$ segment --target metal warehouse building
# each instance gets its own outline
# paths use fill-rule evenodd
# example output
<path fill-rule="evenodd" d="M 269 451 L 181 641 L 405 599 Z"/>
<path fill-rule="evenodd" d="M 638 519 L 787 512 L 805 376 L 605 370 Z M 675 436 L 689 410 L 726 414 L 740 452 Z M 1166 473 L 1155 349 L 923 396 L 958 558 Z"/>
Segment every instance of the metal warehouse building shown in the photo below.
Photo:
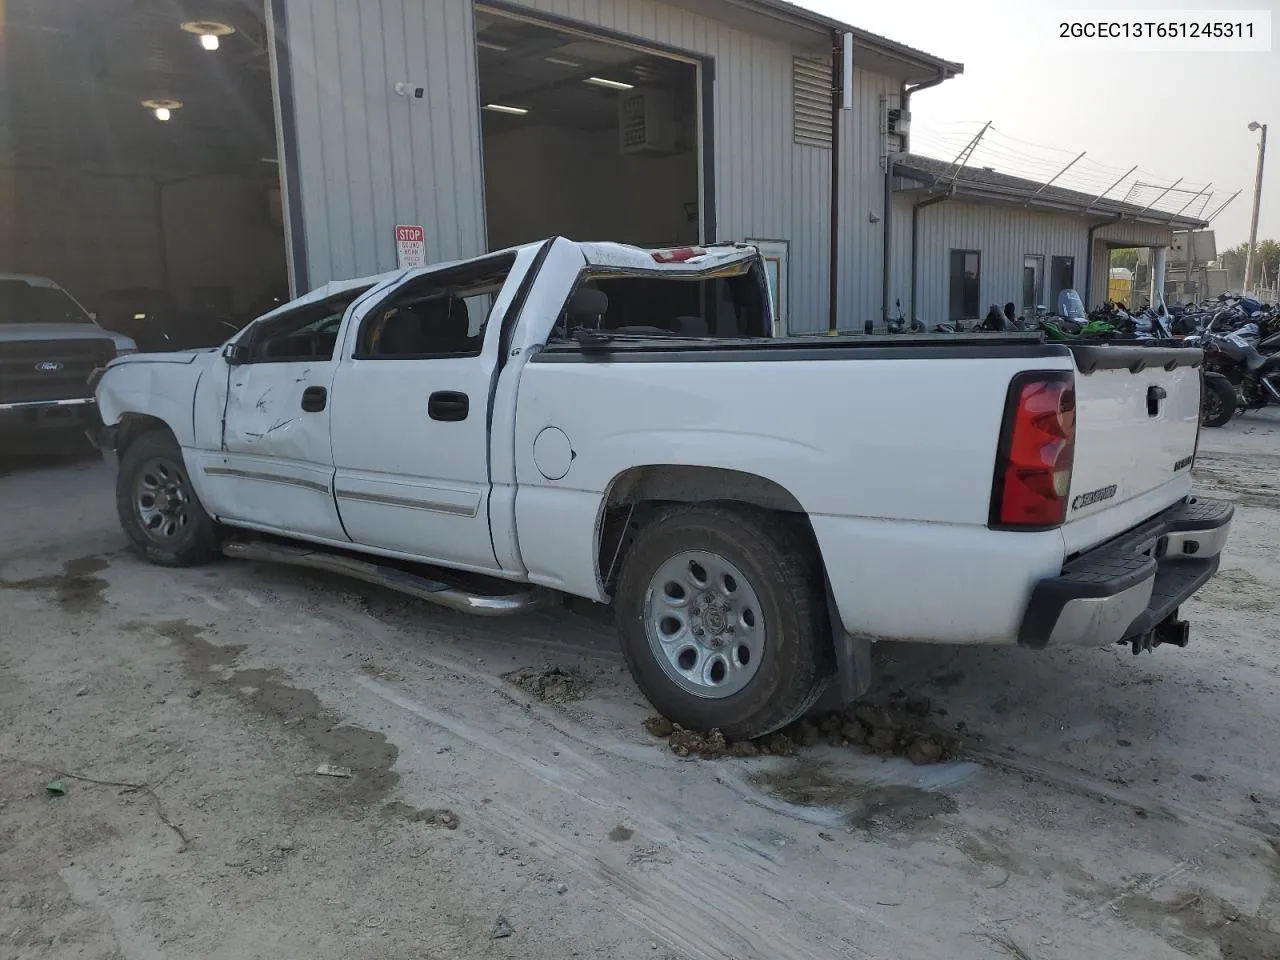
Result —
<path fill-rule="evenodd" d="M 1060 290 L 1075 288 L 1090 305 L 1106 300 L 1111 249 L 1143 247 L 1153 248 L 1153 290 L 1164 290 L 1165 256 L 1175 230 L 1197 230 L 1207 226 L 1204 221 L 1003 174 L 988 168 L 976 168 L 909 154 L 896 159 L 890 267 L 891 316 L 901 307 L 903 315 L 930 323 L 981 317 L 989 304 L 1011 303 L 1030 316 L 1040 304 L 1054 310 Z"/>
<path fill-rule="evenodd" d="M 959 73 L 960 66 L 772 0 L 544 0 L 478 4 L 469 0 L 272 0 L 278 73 L 294 276 L 299 287 L 394 267 L 393 230 L 398 223 L 424 226 L 427 260 L 460 257 L 550 234 L 661 245 L 723 239 L 758 241 L 775 260 L 781 310 L 791 332 L 827 330 L 833 262 L 841 321 L 851 327 L 881 310 L 880 265 L 883 251 L 884 158 L 906 146 L 898 115 L 912 86 L 933 84 Z M 840 47 L 848 35 L 853 67 L 848 95 L 833 108 L 832 90 L 846 75 Z"/>
<path fill-rule="evenodd" d="M 976 317 L 988 302 L 1046 299 L 1065 280 L 1103 292 L 1107 245 L 1168 246 L 1177 218 L 913 155 L 909 143 L 911 96 L 959 74 L 961 66 L 775 0 L 171 0 L 9 0 L 0 13 L 0 271 L 49 276 L 120 331 L 140 336 L 158 313 L 217 338 L 288 296 L 328 281 L 392 269 L 405 258 L 454 259 L 550 235 L 666 246 L 721 240 L 756 241 L 769 261 L 783 332 L 857 331 L 901 312 L 932 325 L 958 312 Z"/>

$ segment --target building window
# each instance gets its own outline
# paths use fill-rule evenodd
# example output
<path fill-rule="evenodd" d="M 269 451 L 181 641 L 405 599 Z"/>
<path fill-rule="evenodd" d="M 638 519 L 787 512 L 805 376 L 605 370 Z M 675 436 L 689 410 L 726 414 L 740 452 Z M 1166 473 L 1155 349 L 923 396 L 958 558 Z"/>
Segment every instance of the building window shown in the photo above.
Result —
<path fill-rule="evenodd" d="M 1034 316 L 1039 306 L 1047 306 L 1044 302 L 1044 257 L 1036 255 L 1026 255 L 1024 259 L 1021 309 L 1024 316 Z"/>
<path fill-rule="evenodd" d="M 831 149 L 833 141 L 832 114 L 833 79 L 832 64 L 828 58 L 793 57 L 793 139 L 796 144 Z"/>
<path fill-rule="evenodd" d="M 1050 310 L 1057 310 L 1059 295 L 1064 290 L 1073 289 L 1075 285 L 1074 274 L 1074 257 L 1064 256 L 1054 256 L 1051 260 L 1051 295 Z"/>
<path fill-rule="evenodd" d="M 980 252 L 971 250 L 952 250 L 950 256 L 950 301 L 949 320 L 954 321 L 977 319 L 980 315 Z"/>

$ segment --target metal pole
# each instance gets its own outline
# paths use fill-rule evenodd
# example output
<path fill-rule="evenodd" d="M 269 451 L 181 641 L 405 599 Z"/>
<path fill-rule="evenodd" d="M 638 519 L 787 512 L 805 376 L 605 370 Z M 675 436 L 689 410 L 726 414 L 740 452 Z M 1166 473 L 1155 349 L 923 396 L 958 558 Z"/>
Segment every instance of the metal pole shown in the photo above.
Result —
<path fill-rule="evenodd" d="M 1143 207 L 1140 213 L 1150 209 L 1158 202 L 1162 199 L 1176 187 L 1181 183 L 1184 178 L 1180 178 L 1168 187 L 1150 203 Z"/>
<path fill-rule="evenodd" d="M 1241 190 L 1237 190 L 1210 215 L 1205 219 L 1206 223 L 1210 223 L 1235 199 L 1239 196 L 1242 191 Z"/>
<path fill-rule="evenodd" d="M 987 131 L 992 126 L 992 121 L 987 121 L 982 128 L 957 155 L 947 172 L 936 177 L 929 187 L 931 193 L 938 183 L 945 178 L 950 178 L 963 167 Z"/>
<path fill-rule="evenodd" d="M 1086 155 L 1084 151 L 1069 163 L 1052 178 L 1038 189 L 1024 204 L 1024 206 L 1029 206 L 1031 201 L 1056 181 L 1081 159 Z"/>
<path fill-rule="evenodd" d="M 1260 128 L 1261 132 L 1258 150 L 1258 155 L 1255 182 L 1252 214 L 1243 285 L 1243 292 L 1247 294 L 1250 286 L 1255 251 L 1257 240 L 1257 232 L 1265 154 L 1267 131 L 1267 124 L 1250 123 L 1250 130 Z"/>
<path fill-rule="evenodd" d="M 841 117 L 844 100 L 843 90 L 845 49 L 848 34 L 833 32 L 832 45 L 831 133 L 832 138 L 830 183 L 829 272 L 828 334 L 834 336 L 838 333 L 839 313 L 838 296 L 839 292 L 840 234 L 840 162 Z"/>
<path fill-rule="evenodd" d="M 1085 210 L 1082 215 L 1089 213 L 1097 202 L 1106 196 L 1106 194 L 1116 187 L 1131 174 L 1139 168 L 1136 164 L 1095 198 Z"/>
<path fill-rule="evenodd" d="M 1170 217 L 1170 224 L 1187 209 L 1193 203 L 1211 187 L 1213 183 L 1209 183 L 1192 197 L 1186 204 Z"/>

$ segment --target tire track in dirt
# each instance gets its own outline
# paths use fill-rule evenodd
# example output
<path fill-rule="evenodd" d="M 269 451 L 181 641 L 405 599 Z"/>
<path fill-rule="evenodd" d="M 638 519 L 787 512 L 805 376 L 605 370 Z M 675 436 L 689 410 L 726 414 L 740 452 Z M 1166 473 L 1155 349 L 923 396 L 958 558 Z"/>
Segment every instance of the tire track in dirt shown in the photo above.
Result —
<path fill-rule="evenodd" d="M 522 768 L 528 774 L 582 804 L 635 824 L 637 831 L 664 846 L 660 882 L 643 886 L 633 875 L 597 856 L 591 844 L 549 829 L 540 814 L 495 801 L 483 807 L 483 818 L 506 823 L 502 835 L 536 838 L 539 850 L 554 852 L 549 864 L 570 865 L 575 872 L 610 889 L 610 906 L 656 938 L 701 960 L 824 960 L 833 954 L 812 952 L 795 930 L 788 936 L 781 931 L 788 926 L 788 911 L 762 912 L 761 903 L 767 900 L 789 908 L 796 893 L 780 884 L 781 877 L 758 858 L 745 862 L 733 841 L 712 842 L 712 833 L 688 822 L 688 810 L 651 795 L 628 802 L 577 769 L 559 769 L 531 757 L 516 744 L 477 729 L 447 711 L 423 705 L 368 677 L 355 681 L 384 700 Z M 805 897 L 859 917 L 865 927 L 877 929 L 913 956 L 932 956 L 940 944 L 923 938 L 907 926 L 827 892 L 805 891 Z M 715 911 L 702 905 L 714 890 Z M 684 821 L 688 829 L 677 831 L 671 826 Z M 861 952 L 854 955 L 869 960 L 877 955 Z M 750 940 L 743 940 L 741 930 L 752 930 Z M 448 802 L 465 805 L 463 797 Z M 867 940 L 870 929 L 859 936 Z"/>

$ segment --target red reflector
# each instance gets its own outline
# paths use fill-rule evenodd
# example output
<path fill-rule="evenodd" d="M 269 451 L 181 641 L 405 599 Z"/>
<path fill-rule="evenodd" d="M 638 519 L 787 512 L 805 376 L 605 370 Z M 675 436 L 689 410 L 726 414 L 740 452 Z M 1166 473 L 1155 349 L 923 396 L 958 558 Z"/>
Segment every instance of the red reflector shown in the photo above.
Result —
<path fill-rule="evenodd" d="M 1028 373 L 1017 376 L 1010 386 L 994 480 L 990 521 L 993 526 L 1028 528 L 1046 528 L 1060 525 L 1065 520 L 1074 454 L 1075 426 L 1075 395 L 1071 374 Z"/>

